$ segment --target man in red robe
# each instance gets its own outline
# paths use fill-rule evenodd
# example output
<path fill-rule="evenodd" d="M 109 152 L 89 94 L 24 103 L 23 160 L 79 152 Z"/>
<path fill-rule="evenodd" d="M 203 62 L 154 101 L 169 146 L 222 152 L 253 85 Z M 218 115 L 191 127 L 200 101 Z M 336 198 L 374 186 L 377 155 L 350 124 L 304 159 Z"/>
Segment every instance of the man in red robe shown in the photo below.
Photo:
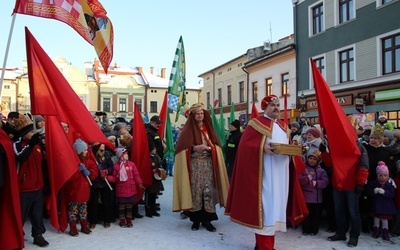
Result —
<path fill-rule="evenodd" d="M 274 149 L 269 143 L 276 143 L 289 144 L 290 131 L 285 123 L 279 119 L 280 106 L 278 97 L 273 94 L 264 98 L 261 103 L 261 107 L 264 111 L 264 115 L 256 117 L 249 122 L 240 142 L 229 191 L 226 209 L 225 213 L 231 217 L 231 220 L 248 227 L 255 232 L 256 242 L 256 249 L 263 250 L 274 248 L 274 236 L 276 231 L 286 232 L 286 211 L 289 193 L 289 188 L 298 186 L 298 182 L 294 182 L 294 185 L 289 185 L 290 174 L 289 161 L 289 156 L 274 153 Z"/>

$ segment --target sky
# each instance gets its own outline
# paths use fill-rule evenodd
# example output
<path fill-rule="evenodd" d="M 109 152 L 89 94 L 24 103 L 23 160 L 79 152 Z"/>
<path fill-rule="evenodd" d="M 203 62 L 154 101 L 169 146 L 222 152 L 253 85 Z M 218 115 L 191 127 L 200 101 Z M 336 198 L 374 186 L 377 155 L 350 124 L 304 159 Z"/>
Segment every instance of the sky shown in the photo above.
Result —
<path fill-rule="evenodd" d="M 274 42 L 293 33 L 293 12 L 291 0 L 252 0 L 242 1 L 220 0 L 187 1 L 177 0 L 161 1 L 99 0 L 106 10 L 114 28 L 114 56 L 111 64 L 117 63 L 120 67 L 135 67 L 140 66 L 150 72 L 150 67 L 154 67 L 155 73 L 160 74 L 162 68 L 166 68 L 168 79 L 171 69 L 173 60 L 179 37 L 183 37 L 186 59 L 186 86 L 199 87 L 203 86 L 199 75 L 243 54 L 250 48 L 262 46 L 264 41 Z M 93 62 L 97 56 L 93 47 L 68 25 L 59 21 L 31 16 L 18 14 L 16 17 L 6 67 L 16 67 L 21 68 L 26 57 L 24 26 L 27 26 L 31 32 L 51 58 L 61 56 L 77 68 L 83 70 L 85 62 Z M 0 40 L 0 67 L 3 66 L 12 19 L 12 11 L 14 7 L 15 1 L 11 0 L 0 1 L 0 28 L 2 36 Z"/>

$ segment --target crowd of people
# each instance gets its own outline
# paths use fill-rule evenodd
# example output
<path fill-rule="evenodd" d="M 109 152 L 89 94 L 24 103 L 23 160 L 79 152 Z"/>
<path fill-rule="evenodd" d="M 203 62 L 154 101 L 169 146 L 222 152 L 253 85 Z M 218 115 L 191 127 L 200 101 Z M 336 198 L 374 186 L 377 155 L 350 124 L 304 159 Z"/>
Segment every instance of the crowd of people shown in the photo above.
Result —
<path fill-rule="evenodd" d="M 210 115 L 201 103 L 193 104 L 187 114 L 187 120 L 181 129 L 174 129 L 175 156 L 171 158 L 164 157 L 165 139 L 159 136 L 159 128 L 163 122 L 158 115 L 153 116 L 145 126 L 151 165 L 152 183 L 149 187 L 144 186 L 137 166 L 129 159 L 132 145 L 132 122 L 120 117 L 112 124 L 104 112 L 97 112 L 94 118 L 114 149 L 103 143 L 84 142 L 80 137 L 74 140 L 73 147 L 80 162 L 71 178 L 67 181 L 58 197 L 66 206 L 65 216 L 69 226 L 69 234 L 76 237 L 80 233 L 89 234 L 99 225 L 109 229 L 114 221 L 121 227 L 132 228 L 134 219 L 144 218 L 137 207 L 143 204 L 147 218 L 160 217 L 160 206 L 157 199 L 164 189 L 162 181 L 169 175 L 173 178 L 173 212 L 181 212 L 181 218 L 188 218 L 192 222 L 191 230 L 197 231 L 201 226 L 212 233 L 218 230 L 211 222 L 217 220 L 216 205 L 225 206 L 225 213 L 233 221 L 250 228 L 255 234 L 255 250 L 274 249 L 276 231 L 285 232 L 288 226 L 301 226 L 303 236 L 316 236 L 322 225 L 326 225 L 328 231 L 334 233 L 327 241 L 346 241 L 349 232 L 348 247 L 356 247 L 361 233 L 370 233 L 373 238 L 382 237 L 385 241 L 400 234 L 400 171 L 400 130 L 389 124 L 384 114 L 380 115 L 377 124 L 369 126 L 355 126 L 358 137 L 355 142 L 361 154 L 356 164 L 346 167 L 348 173 L 345 178 L 339 178 L 333 169 L 343 167 L 333 165 L 329 145 L 330 138 L 318 124 L 309 124 L 304 113 L 295 121 L 288 125 L 281 120 L 279 98 L 273 94 L 262 99 L 261 106 L 263 113 L 248 122 L 246 127 L 238 120 L 231 121 L 225 145 L 221 144 L 213 127 Z M 0 134 L 1 138 L 0 190 L 2 189 L 10 171 L 10 165 L 15 164 L 22 224 L 29 218 L 32 225 L 33 244 L 42 247 L 50 245 L 43 236 L 46 230 L 43 221 L 46 216 L 45 200 L 50 191 L 48 171 L 46 164 L 45 118 L 39 115 L 31 116 L 11 111 L 7 117 L 2 118 Z M 302 145 L 302 155 L 291 156 L 277 153 L 271 143 Z M 69 124 L 62 124 L 67 134 Z M 291 216 L 300 220 L 287 219 Z"/>

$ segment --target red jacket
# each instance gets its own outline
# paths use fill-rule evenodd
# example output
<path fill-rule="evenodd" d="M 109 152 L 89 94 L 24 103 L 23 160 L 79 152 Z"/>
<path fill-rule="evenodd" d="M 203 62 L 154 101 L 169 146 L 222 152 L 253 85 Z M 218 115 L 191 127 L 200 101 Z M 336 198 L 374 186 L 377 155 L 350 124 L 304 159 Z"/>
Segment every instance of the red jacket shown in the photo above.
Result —
<path fill-rule="evenodd" d="M 28 158 L 24 161 L 19 163 L 18 177 L 18 181 L 19 187 L 20 192 L 26 192 L 35 191 L 44 188 L 44 183 L 42 167 L 43 156 L 41 147 L 39 145 L 35 145 L 32 150 Z M 27 146 L 27 142 L 23 141 L 21 145 L 23 147 Z"/>
<path fill-rule="evenodd" d="M 90 195 L 90 185 L 88 180 L 78 168 L 77 165 L 77 170 L 67 182 L 65 188 L 66 200 L 69 202 L 88 202 Z M 89 177 L 91 181 L 97 178 L 98 172 L 97 166 L 94 161 L 85 158 L 82 162 L 90 173 Z"/>
<path fill-rule="evenodd" d="M 128 179 L 125 181 L 121 181 L 119 171 L 120 173 L 120 168 L 121 162 L 119 162 L 115 163 L 113 167 L 113 171 L 112 175 L 107 176 L 108 181 L 112 182 L 116 182 L 116 197 L 130 197 L 137 194 L 137 187 L 135 186 L 138 186 L 142 184 L 142 179 L 141 181 L 140 175 L 135 164 L 134 163 L 130 161 L 125 161 L 123 166 L 125 167 Z"/>

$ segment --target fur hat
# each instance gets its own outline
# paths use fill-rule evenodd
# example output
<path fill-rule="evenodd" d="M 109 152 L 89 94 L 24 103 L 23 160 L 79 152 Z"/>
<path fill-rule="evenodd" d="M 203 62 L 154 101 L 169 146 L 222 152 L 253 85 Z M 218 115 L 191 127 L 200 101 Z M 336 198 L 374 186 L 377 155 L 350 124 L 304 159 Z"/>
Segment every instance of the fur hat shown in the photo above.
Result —
<path fill-rule="evenodd" d="M 279 103 L 279 100 L 277 96 L 275 95 L 271 95 L 264 97 L 261 102 L 261 109 L 264 110 L 265 110 L 265 109 L 269 103 L 273 102 L 274 103 Z"/>
<path fill-rule="evenodd" d="M 78 155 L 82 153 L 82 152 L 88 148 L 86 143 L 82 140 L 79 138 L 74 142 L 73 146 L 75 150 Z"/>
<path fill-rule="evenodd" d="M 313 156 L 317 159 L 318 162 L 320 162 L 322 158 L 321 156 L 321 152 L 317 149 L 316 148 L 313 152 L 308 155 L 308 157 Z"/>
<path fill-rule="evenodd" d="M 240 130 L 240 121 L 236 119 L 237 120 L 234 120 L 233 122 L 229 123 L 237 129 Z"/>
<path fill-rule="evenodd" d="M 25 135 L 29 132 L 33 130 L 33 123 L 26 115 L 20 114 L 19 113 L 18 117 L 13 116 L 12 120 L 14 121 L 14 124 L 18 133 L 19 136 L 22 137 Z"/>
<path fill-rule="evenodd" d="M 394 138 L 393 131 L 389 130 L 384 130 L 384 137 L 388 137 L 388 138 L 391 142 Z"/>
<path fill-rule="evenodd" d="M 118 159 L 118 160 L 123 156 L 126 151 L 126 149 L 124 148 L 118 147 L 120 148 L 116 148 L 115 151 L 116 155 Z"/>
<path fill-rule="evenodd" d="M 376 174 L 379 175 L 380 173 L 384 173 L 389 174 L 389 172 L 388 168 L 383 161 L 380 161 L 379 160 L 378 165 L 376 169 Z"/>
<path fill-rule="evenodd" d="M 299 123 L 295 121 L 296 122 L 293 122 L 289 125 L 292 127 L 296 127 L 299 131 L 300 127 L 300 124 Z"/>
<path fill-rule="evenodd" d="M 320 132 L 317 128 L 313 127 L 309 128 L 311 129 L 308 129 L 306 133 L 308 134 L 308 133 L 312 135 L 316 138 L 320 138 L 321 137 L 321 133 Z"/>

